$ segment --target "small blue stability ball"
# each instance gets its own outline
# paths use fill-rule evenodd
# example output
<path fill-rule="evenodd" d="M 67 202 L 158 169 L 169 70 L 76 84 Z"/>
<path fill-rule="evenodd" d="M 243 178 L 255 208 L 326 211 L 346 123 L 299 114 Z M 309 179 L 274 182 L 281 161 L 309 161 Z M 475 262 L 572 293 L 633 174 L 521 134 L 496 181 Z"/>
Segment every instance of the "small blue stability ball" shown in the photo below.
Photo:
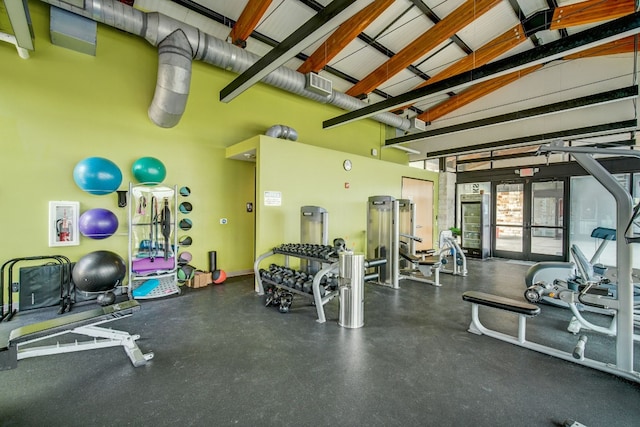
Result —
<path fill-rule="evenodd" d="M 134 162 L 132 168 L 132 173 L 135 179 L 140 183 L 151 185 L 162 183 L 166 176 L 166 169 L 163 163 L 159 159 L 152 157 L 142 157 Z"/>
<path fill-rule="evenodd" d="M 82 190 L 95 195 L 103 195 L 112 193 L 118 189 L 122 181 L 122 174 L 117 165 L 108 159 L 100 157 L 89 157 L 78 162 L 73 171 L 73 177 L 75 182 Z"/>
<path fill-rule="evenodd" d="M 98 208 L 86 210 L 80 217 L 78 225 L 82 235 L 93 239 L 103 239 L 112 236 L 116 231 L 119 224 L 117 216 L 108 209 Z"/>

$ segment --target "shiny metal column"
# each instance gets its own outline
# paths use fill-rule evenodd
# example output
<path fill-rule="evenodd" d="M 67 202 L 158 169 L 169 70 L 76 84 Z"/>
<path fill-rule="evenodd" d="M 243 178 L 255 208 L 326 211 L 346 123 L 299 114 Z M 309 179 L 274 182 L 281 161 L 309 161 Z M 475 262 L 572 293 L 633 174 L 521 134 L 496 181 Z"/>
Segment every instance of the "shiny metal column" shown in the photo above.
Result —
<path fill-rule="evenodd" d="M 350 252 L 344 252 L 340 254 L 339 263 L 339 296 L 340 300 L 339 325 L 346 328 L 361 328 L 364 324 L 364 254 L 354 254 Z"/>

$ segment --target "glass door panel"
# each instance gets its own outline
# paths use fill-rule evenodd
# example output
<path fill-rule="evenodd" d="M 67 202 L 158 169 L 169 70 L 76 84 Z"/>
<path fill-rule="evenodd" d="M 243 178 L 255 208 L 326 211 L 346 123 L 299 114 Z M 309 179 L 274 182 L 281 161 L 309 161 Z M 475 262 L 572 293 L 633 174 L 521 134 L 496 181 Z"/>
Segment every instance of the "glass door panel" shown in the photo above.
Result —
<path fill-rule="evenodd" d="M 564 203 L 564 181 L 548 181 L 546 182 L 533 182 L 531 189 L 531 244 L 530 253 L 562 257 L 564 250 L 564 235 L 563 231 Z"/>
<path fill-rule="evenodd" d="M 564 203 L 565 197 L 565 181 L 534 181 L 527 181 L 496 184 L 494 204 L 495 208 L 495 223 L 494 256 L 531 261 L 539 261 L 564 260 L 566 248 L 566 234 L 564 229 L 565 219 Z"/>
<path fill-rule="evenodd" d="M 495 223 L 494 256 L 521 259 L 524 246 L 523 238 L 524 220 L 524 183 L 505 183 L 496 185 L 495 196 Z"/>
<path fill-rule="evenodd" d="M 463 203 L 462 208 L 462 228 L 463 232 L 462 239 L 462 243 L 463 247 L 478 249 L 480 248 L 481 216 L 481 203 Z"/>

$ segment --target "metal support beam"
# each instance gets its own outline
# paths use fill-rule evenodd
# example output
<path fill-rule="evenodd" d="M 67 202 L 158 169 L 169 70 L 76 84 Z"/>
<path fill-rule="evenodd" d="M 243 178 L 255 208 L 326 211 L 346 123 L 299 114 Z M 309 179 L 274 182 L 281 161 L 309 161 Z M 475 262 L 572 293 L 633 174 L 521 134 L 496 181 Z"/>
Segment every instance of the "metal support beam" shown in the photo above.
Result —
<path fill-rule="evenodd" d="M 543 133 L 535 135 L 485 143 L 466 147 L 461 147 L 444 150 L 432 151 L 427 151 L 426 158 L 435 158 L 454 155 L 493 150 L 500 148 L 505 148 L 543 143 L 559 139 L 572 139 L 598 135 L 611 134 L 635 130 L 637 123 L 636 119 L 623 121 L 554 132 Z"/>
<path fill-rule="evenodd" d="M 228 27 L 233 27 L 236 21 L 198 4 L 191 0 L 170 0 L 173 2 Z M 338 70 L 336 68 L 326 65 L 323 69 L 328 73 L 342 79 L 352 84 L 359 82 L 356 78 Z M 253 31 L 251 37 L 273 48 L 279 45 L 277 41 L 257 31 Z M 384 99 L 390 98 L 392 96 L 381 90 L 376 89 L 372 92 Z M 295 57 L 304 62 L 308 59 L 308 55 L 299 52 Z M 413 106 L 408 108 L 419 115 L 424 112 L 420 109 Z M 316 10 L 320 10 L 322 6 L 314 2 Z M 309 5 L 309 0 L 301 0 L 301 2 Z M 380 49 L 384 48 L 380 44 Z"/>
<path fill-rule="evenodd" d="M 256 62 L 224 88 L 220 91 L 220 100 L 225 103 L 230 101 L 290 59 L 303 49 L 317 40 L 372 1 L 358 0 L 335 0 L 325 8 L 310 19 L 273 49 Z"/>
<path fill-rule="evenodd" d="M 468 86 L 473 83 L 477 83 L 531 66 L 548 62 L 579 51 L 626 37 L 640 32 L 640 11 L 572 35 L 567 37 L 513 56 L 487 64 L 474 70 L 468 71 L 424 87 L 418 88 L 406 93 L 342 115 L 323 122 L 323 128 L 330 128 L 372 116 L 384 111 L 389 111 L 410 104 L 427 96 L 445 93 L 451 90 L 458 90 Z"/>
<path fill-rule="evenodd" d="M 424 4 L 422 0 L 408 0 L 435 24 L 434 25 L 442 20 L 435 14 L 431 8 Z M 468 55 L 474 51 L 455 34 L 449 38 L 464 52 Z"/>
<path fill-rule="evenodd" d="M 34 47 L 32 36 L 31 22 L 27 7 L 26 0 L 4 0 L 5 6 L 13 31 L 16 41 L 17 47 L 33 51 Z"/>
<path fill-rule="evenodd" d="M 564 111 L 577 109 L 600 104 L 632 98 L 638 95 L 638 87 L 634 85 L 629 87 L 614 90 L 592 95 L 515 112 L 486 118 L 433 130 L 425 131 L 388 139 L 385 141 L 385 145 L 391 145 L 430 138 L 441 135 L 448 134 L 495 125 L 507 122 L 512 122 L 538 116 L 542 116 Z"/>

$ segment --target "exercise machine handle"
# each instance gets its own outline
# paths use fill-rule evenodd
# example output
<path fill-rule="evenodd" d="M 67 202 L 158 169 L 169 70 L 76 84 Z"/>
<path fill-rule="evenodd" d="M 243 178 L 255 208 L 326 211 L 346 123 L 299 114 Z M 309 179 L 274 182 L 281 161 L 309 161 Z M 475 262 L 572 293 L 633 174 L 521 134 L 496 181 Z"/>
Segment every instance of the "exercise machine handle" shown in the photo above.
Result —
<path fill-rule="evenodd" d="M 387 261 L 386 258 L 376 258 L 378 259 L 366 260 L 365 259 L 364 266 L 366 268 L 375 267 L 381 265 L 386 264 Z"/>

